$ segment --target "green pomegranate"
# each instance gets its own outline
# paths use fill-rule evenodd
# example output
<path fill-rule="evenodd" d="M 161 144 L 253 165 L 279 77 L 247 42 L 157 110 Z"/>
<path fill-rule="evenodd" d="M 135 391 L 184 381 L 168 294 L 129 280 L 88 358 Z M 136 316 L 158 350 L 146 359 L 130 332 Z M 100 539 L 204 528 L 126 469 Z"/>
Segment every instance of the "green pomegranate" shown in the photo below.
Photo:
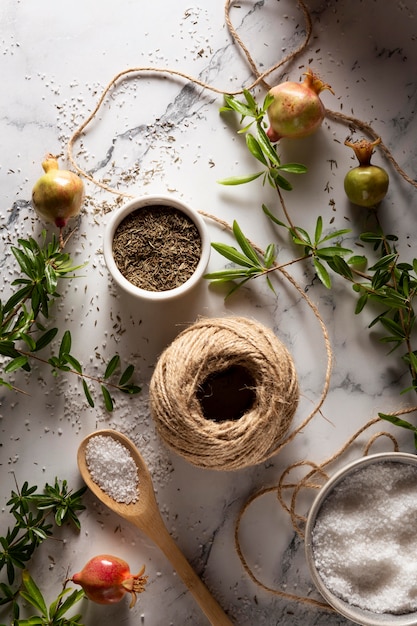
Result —
<path fill-rule="evenodd" d="M 380 138 L 372 142 L 365 140 L 354 142 L 345 141 L 345 144 L 353 149 L 360 165 L 349 170 L 344 179 L 344 187 L 346 195 L 353 204 L 367 208 L 375 208 L 383 199 L 388 191 L 389 183 L 389 177 L 386 171 L 382 167 L 376 166 L 371 164 L 371 159 L 375 146 L 379 144 Z"/>

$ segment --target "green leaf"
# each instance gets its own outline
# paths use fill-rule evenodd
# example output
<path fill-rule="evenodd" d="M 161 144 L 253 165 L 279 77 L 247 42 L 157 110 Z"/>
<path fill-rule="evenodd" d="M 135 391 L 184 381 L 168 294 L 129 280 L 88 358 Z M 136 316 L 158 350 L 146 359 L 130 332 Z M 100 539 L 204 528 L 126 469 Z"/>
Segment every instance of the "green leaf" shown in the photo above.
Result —
<path fill-rule="evenodd" d="M 216 181 L 220 184 L 228 186 L 241 185 L 252 181 L 258 178 L 263 175 L 263 171 L 250 175 L 238 177 L 231 177 Z"/>
<path fill-rule="evenodd" d="M 301 164 L 297 163 L 287 163 L 279 166 L 280 170 L 288 173 L 297 174 L 303 174 L 307 172 L 308 171 L 307 167 Z"/>
<path fill-rule="evenodd" d="M 19 303 L 24 301 L 29 298 L 32 291 L 32 285 L 27 285 L 19 290 L 10 297 L 5 304 L 3 308 L 5 314 L 13 310 Z"/>
<path fill-rule="evenodd" d="M 314 258 L 313 261 L 314 266 L 318 277 L 325 287 L 329 289 L 331 288 L 331 282 L 330 277 L 327 271 L 323 265 L 317 258 Z"/>
<path fill-rule="evenodd" d="M 228 298 L 237 291 L 242 288 L 242 286 L 248 282 L 253 277 L 246 277 L 239 282 L 235 282 L 229 292 L 227 293 L 226 298 Z"/>
<path fill-rule="evenodd" d="M 82 381 L 83 389 L 85 396 L 89 405 L 93 408 L 95 405 L 86 381 L 83 379 Z"/>
<path fill-rule="evenodd" d="M 0 386 L 4 386 L 10 390 L 14 389 L 13 388 L 13 386 L 8 382 L 1 378 L 0 379 Z"/>
<path fill-rule="evenodd" d="M 28 257 L 33 261 L 36 255 L 40 253 L 40 248 L 37 242 L 31 237 L 27 240 L 19 238 L 18 240 L 18 244 L 25 250 Z"/>
<path fill-rule="evenodd" d="M 69 354 L 65 354 L 65 359 L 66 361 L 71 367 L 74 370 L 79 374 L 82 374 L 82 367 L 80 363 L 76 358 Z"/>
<path fill-rule="evenodd" d="M 103 385 L 101 385 L 101 389 L 106 409 L 109 411 L 113 411 L 114 406 L 113 405 L 113 401 L 109 392 L 107 388 Z"/>
<path fill-rule="evenodd" d="M 255 113 L 256 113 L 257 107 L 257 103 L 255 99 L 248 89 L 244 89 L 243 92 L 245 98 L 251 110 Z"/>
<path fill-rule="evenodd" d="M 104 375 L 104 379 L 108 379 L 114 372 L 118 366 L 120 362 L 120 356 L 118 355 L 114 355 L 107 365 Z"/>
<path fill-rule="evenodd" d="M 15 358 L 11 361 L 3 368 L 6 373 L 10 373 L 24 367 L 29 364 L 28 363 L 28 359 L 27 357 L 23 355 L 19 355 L 19 356 Z"/>
<path fill-rule="evenodd" d="M 390 269 L 392 265 L 396 260 L 398 258 L 398 254 L 397 253 L 393 253 L 384 256 L 373 265 L 373 266 L 369 268 L 370 271 L 374 271 L 384 269 Z"/>
<path fill-rule="evenodd" d="M 385 316 L 380 316 L 379 321 L 383 327 L 390 331 L 396 339 L 403 340 L 405 339 L 404 330 L 402 326 L 393 320 Z"/>
<path fill-rule="evenodd" d="M 295 230 L 291 229 L 291 233 L 293 237 L 293 241 L 302 245 L 308 245 L 309 247 L 313 247 L 313 245 L 310 237 L 308 233 L 303 228 L 299 227 L 298 226 Z"/>
<path fill-rule="evenodd" d="M 340 275 L 348 279 L 349 280 L 353 280 L 353 274 L 349 266 L 343 258 L 339 256 L 335 255 L 335 256 L 327 258 L 327 262 L 329 266 L 334 271 Z"/>
<path fill-rule="evenodd" d="M 253 264 L 245 255 L 240 252 L 234 247 L 224 244 L 220 243 L 212 242 L 212 247 L 223 256 L 229 260 L 237 264 L 245 267 L 252 268 Z"/>
<path fill-rule="evenodd" d="M 267 92 L 262 105 L 262 109 L 266 112 L 270 105 L 271 105 L 275 98 L 274 97 L 270 92 Z"/>
<path fill-rule="evenodd" d="M 389 271 L 377 271 L 374 275 L 372 279 L 372 286 L 375 291 L 379 290 L 383 287 L 388 284 L 391 278 L 391 275 Z M 375 294 L 376 298 L 379 294 Z"/>
<path fill-rule="evenodd" d="M 385 286 L 379 293 L 370 293 L 369 298 L 373 301 L 392 308 L 395 309 L 399 309 L 408 310 L 408 305 L 407 300 L 402 297 L 394 291 Z"/>
<path fill-rule="evenodd" d="M 71 591 L 71 589 L 66 589 L 60 593 L 57 599 L 58 601 L 57 608 L 55 608 L 53 614 L 50 608 L 50 616 L 55 618 L 56 621 L 62 619 L 69 610 L 82 599 L 85 597 L 84 590 L 77 590 Z M 64 596 L 67 592 L 71 592 L 69 596 L 65 600 L 64 602 L 60 603 Z"/>
<path fill-rule="evenodd" d="M 143 390 L 140 386 L 132 384 L 126 384 L 119 388 L 121 392 L 131 395 L 134 395 L 139 393 Z"/>
<path fill-rule="evenodd" d="M 67 513 L 67 508 L 68 507 L 65 506 L 61 507 L 57 507 L 54 517 L 55 522 L 58 527 L 62 526 L 62 524 L 66 517 Z"/>
<path fill-rule="evenodd" d="M 42 289 L 39 285 L 35 285 L 35 286 L 31 292 L 31 303 L 32 309 L 34 312 L 34 317 L 36 318 L 38 314 L 41 307 L 41 300 L 42 302 L 41 292 L 43 295 L 43 291 Z"/>
<path fill-rule="evenodd" d="M 413 270 L 413 266 L 411 264 L 404 262 L 400 262 L 398 263 L 397 264 L 397 268 L 400 270 L 408 272 Z"/>
<path fill-rule="evenodd" d="M 46 264 L 44 270 L 45 280 L 46 284 L 46 288 L 49 294 L 54 294 L 57 288 L 58 278 L 56 272 L 50 264 Z"/>
<path fill-rule="evenodd" d="M 240 114 L 243 117 L 250 116 L 252 115 L 252 111 L 250 107 L 236 99 L 232 96 L 225 95 L 224 98 L 228 108 L 223 107 L 219 110 L 223 111 L 228 110 L 233 110 Z"/>
<path fill-rule="evenodd" d="M 14 346 L 14 342 L 10 341 L 6 341 L 2 340 L 4 341 L 0 341 L 0 354 L 4 356 L 10 357 L 12 358 L 20 356 L 20 353 L 16 350 Z"/>
<path fill-rule="evenodd" d="M 384 336 L 386 337 L 379 338 L 380 343 L 386 343 L 386 344 L 390 343 L 394 343 L 396 345 L 387 353 L 390 354 L 400 346 L 403 342 L 403 340 L 395 336 Z"/>
<path fill-rule="evenodd" d="M 16 247 L 12 245 L 11 249 L 23 273 L 32 279 L 36 277 L 33 266 L 29 258 L 23 251 Z"/>
<path fill-rule="evenodd" d="M 402 292 L 406 298 L 408 298 L 410 294 L 410 280 L 407 274 L 402 274 L 400 280 L 399 286 L 402 290 Z"/>
<path fill-rule="evenodd" d="M 321 215 L 317 218 L 315 230 L 314 240 L 316 244 L 319 242 L 322 235 L 323 225 L 323 221 Z"/>
<path fill-rule="evenodd" d="M 28 347 L 30 351 L 34 351 L 36 347 L 36 343 L 34 339 L 29 335 L 21 331 L 20 335 L 20 339 L 23 340 Z"/>
<path fill-rule="evenodd" d="M 349 254 L 352 252 L 350 249 L 344 248 L 340 246 L 329 246 L 327 247 L 322 247 L 317 249 L 316 252 L 317 255 L 324 259 L 330 257 L 339 256 Z"/>
<path fill-rule="evenodd" d="M 360 235 L 360 240 L 367 243 L 375 243 L 375 242 L 379 243 L 383 241 L 383 237 L 381 234 L 377 234 L 372 232 L 365 232 Z"/>
<path fill-rule="evenodd" d="M 277 218 L 275 216 L 268 208 L 264 203 L 262 206 L 263 211 L 274 223 L 287 229 L 289 228 L 285 223 L 281 221 Z"/>
<path fill-rule="evenodd" d="M 278 155 L 261 125 L 262 124 L 258 124 L 258 135 L 259 145 L 261 149 L 266 156 L 273 165 L 280 167 L 280 160 Z"/>
<path fill-rule="evenodd" d="M 27 570 L 22 571 L 22 580 L 24 587 L 20 592 L 22 596 L 25 599 L 41 613 L 41 615 L 46 617 L 48 615 L 47 608 L 45 601 L 41 592 Z"/>
<path fill-rule="evenodd" d="M 355 310 L 355 314 L 359 314 L 364 308 L 366 305 L 368 301 L 368 293 L 364 292 L 359 298 L 356 305 Z"/>
<path fill-rule="evenodd" d="M 68 355 L 70 353 L 72 341 L 70 331 L 66 330 L 68 331 L 65 331 L 62 339 L 61 342 L 59 350 L 59 355 L 60 359 L 64 356 Z"/>
<path fill-rule="evenodd" d="M 264 261 L 265 265 L 267 268 L 271 268 L 276 259 L 276 246 L 273 244 L 269 244 L 266 249 L 264 257 Z"/>
<path fill-rule="evenodd" d="M 333 240 L 351 232 L 351 230 L 349 229 L 342 229 L 331 232 L 320 240 L 320 243 L 322 243 L 329 240 Z"/>
<path fill-rule="evenodd" d="M 382 419 L 388 421 L 393 424 L 400 427 L 410 430 L 416 433 L 417 433 L 417 428 L 412 424 L 405 420 L 393 415 L 381 413 L 378 413 L 378 416 Z"/>
<path fill-rule="evenodd" d="M 248 133 L 246 136 L 246 140 L 247 146 L 252 155 L 258 160 L 266 166 L 268 165 L 267 161 L 260 146 L 258 142 L 252 134 Z"/>
<path fill-rule="evenodd" d="M 388 313 L 388 311 L 385 311 L 379 315 L 371 321 L 368 327 L 371 328 L 377 324 L 379 323 L 381 317 L 382 317 Z"/>
<path fill-rule="evenodd" d="M 404 362 L 409 363 L 414 370 L 417 371 L 417 355 L 415 351 L 411 351 L 404 355 Z"/>
<path fill-rule="evenodd" d="M 276 293 L 269 276 L 267 276 L 266 279 L 267 284 L 271 291 L 276 295 Z"/>
<path fill-rule="evenodd" d="M 353 255 L 353 256 L 349 258 L 347 262 L 351 266 L 355 269 L 359 270 L 363 270 L 366 268 L 367 264 L 367 259 L 365 256 L 361 255 Z"/>
<path fill-rule="evenodd" d="M 53 356 L 48 359 L 48 363 L 54 368 L 59 368 L 61 364 L 60 360 L 55 356 Z"/>
<path fill-rule="evenodd" d="M 36 343 L 35 347 L 33 351 L 38 351 L 42 349 L 48 345 L 55 337 L 58 331 L 58 328 L 52 328 L 44 333 L 36 342 Z"/>
<path fill-rule="evenodd" d="M 255 250 L 249 241 L 245 236 L 239 226 L 236 220 L 234 220 L 232 228 L 235 237 L 237 242 L 245 256 L 256 265 L 260 265 L 259 258 Z"/>
<path fill-rule="evenodd" d="M 121 376 L 118 382 L 119 386 L 124 386 L 131 378 L 134 372 L 134 367 L 133 365 L 129 365 L 124 371 Z"/>
<path fill-rule="evenodd" d="M 254 122 L 254 120 L 253 120 L 247 124 L 236 132 L 239 134 L 244 134 L 253 126 Z"/>
<path fill-rule="evenodd" d="M 248 272 L 251 270 L 241 269 L 225 269 L 205 274 L 203 278 L 219 283 L 223 283 L 233 281 L 242 278 L 248 277 Z"/>

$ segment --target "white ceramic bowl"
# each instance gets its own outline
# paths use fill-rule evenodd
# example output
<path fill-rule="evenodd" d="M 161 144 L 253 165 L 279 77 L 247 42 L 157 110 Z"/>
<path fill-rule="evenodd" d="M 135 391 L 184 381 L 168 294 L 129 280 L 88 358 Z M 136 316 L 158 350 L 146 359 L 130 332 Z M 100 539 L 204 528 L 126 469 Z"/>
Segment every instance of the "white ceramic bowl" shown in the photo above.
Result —
<path fill-rule="evenodd" d="M 191 291 L 204 275 L 210 256 L 210 241 L 206 224 L 198 212 L 183 202 L 169 196 L 159 195 L 150 195 L 133 199 L 125 204 L 112 215 L 106 226 L 104 234 L 103 250 L 105 262 L 112 277 L 118 286 L 133 296 L 152 302 L 165 301 L 182 296 Z M 193 275 L 181 285 L 175 288 L 163 291 L 152 291 L 139 288 L 126 279 L 116 265 L 112 251 L 115 232 L 122 220 L 135 210 L 152 205 L 160 205 L 172 207 L 182 212 L 192 220 L 198 229 L 201 240 L 201 253 L 199 261 Z"/>
<path fill-rule="evenodd" d="M 339 613 L 354 622 L 363 626 L 417 626 L 417 612 L 400 614 L 376 613 L 358 607 L 345 601 L 330 591 L 324 583 L 316 566 L 312 537 L 317 518 L 326 499 L 337 485 L 351 474 L 372 464 L 388 461 L 415 465 L 417 470 L 417 456 L 413 454 L 395 453 L 383 453 L 370 455 L 350 463 L 333 475 L 321 489 L 315 499 L 310 509 L 307 520 L 305 532 L 305 547 L 306 557 L 312 578 L 318 590 L 325 600 Z"/>

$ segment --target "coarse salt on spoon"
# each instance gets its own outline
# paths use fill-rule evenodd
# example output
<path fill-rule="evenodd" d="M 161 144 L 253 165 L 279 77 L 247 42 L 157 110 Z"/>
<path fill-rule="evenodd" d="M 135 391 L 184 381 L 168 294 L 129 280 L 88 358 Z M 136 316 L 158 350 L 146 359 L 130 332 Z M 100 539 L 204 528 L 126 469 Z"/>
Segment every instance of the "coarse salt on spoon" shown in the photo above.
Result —
<path fill-rule="evenodd" d="M 77 460 L 80 472 L 86 484 L 98 499 L 114 512 L 133 524 L 143 532 L 158 546 L 168 559 L 194 597 L 212 625 L 217 626 L 232 626 L 232 623 L 223 610 L 197 575 L 170 535 L 161 516 L 155 496 L 151 475 L 142 456 L 129 438 L 114 430 L 104 429 L 95 432 L 87 436 L 81 443 L 78 450 Z M 87 447 L 92 438 L 99 437 L 111 437 L 125 447 L 136 464 L 138 473 L 138 496 L 134 502 L 126 503 L 118 501 L 109 495 L 92 478 L 86 456 Z"/>

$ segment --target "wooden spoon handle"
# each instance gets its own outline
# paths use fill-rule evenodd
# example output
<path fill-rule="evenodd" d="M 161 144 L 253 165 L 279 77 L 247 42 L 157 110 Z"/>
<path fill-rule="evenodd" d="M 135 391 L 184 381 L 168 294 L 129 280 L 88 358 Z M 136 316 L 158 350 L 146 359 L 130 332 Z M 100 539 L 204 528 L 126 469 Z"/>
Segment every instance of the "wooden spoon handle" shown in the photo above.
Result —
<path fill-rule="evenodd" d="M 148 524 L 144 524 L 142 519 L 135 524 L 160 548 L 192 594 L 202 610 L 210 622 L 214 626 L 233 626 L 233 624 L 202 581 L 195 572 L 183 554 L 178 547 L 168 531 L 162 519 L 159 515 L 154 515 L 152 521 Z"/>

